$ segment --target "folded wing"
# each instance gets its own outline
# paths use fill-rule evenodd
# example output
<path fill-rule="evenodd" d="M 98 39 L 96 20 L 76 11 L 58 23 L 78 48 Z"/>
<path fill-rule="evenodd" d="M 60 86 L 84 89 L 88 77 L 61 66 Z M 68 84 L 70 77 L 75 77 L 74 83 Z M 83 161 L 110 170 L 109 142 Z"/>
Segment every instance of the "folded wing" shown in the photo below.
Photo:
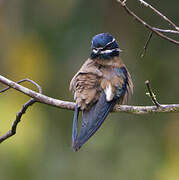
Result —
<path fill-rule="evenodd" d="M 111 101 L 110 102 L 106 101 L 106 96 L 104 92 L 102 92 L 100 98 L 96 104 L 88 111 L 83 111 L 82 118 L 82 124 L 80 130 L 79 135 L 75 142 L 74 141 L 73 147 L 74 151 L 77 151 L 98 129 L 104 121 L 107 116 L 111 110 L 112 110 L 118 99 L 119 98 L 115 98 Z"/>

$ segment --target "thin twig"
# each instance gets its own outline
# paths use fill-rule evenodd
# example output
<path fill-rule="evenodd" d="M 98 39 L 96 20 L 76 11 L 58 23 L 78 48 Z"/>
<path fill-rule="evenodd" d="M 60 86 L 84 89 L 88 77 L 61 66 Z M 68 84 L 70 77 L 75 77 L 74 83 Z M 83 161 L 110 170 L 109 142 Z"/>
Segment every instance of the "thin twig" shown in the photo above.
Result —
<path fill-rule="evenodd" d="M 173 34 L 171 33 L 175 34 L 179 34 L 179 31 L 172 30 L 168 29 L 162 29 L 153 27 L 154 30 L 161 32 L 168 33 L 170 33 Z"/>
<path fill-rule="evenodd" d="M 143 0 L 138 0 L 139 2 L 145 6 L 150 8 L 151 9 L 157 14 L 171 25 L 179 32 L 179 28 L 174 22 L 164 15 L 158 10 L 148 3 Z"/>
<path fill-rule="evenodd" d="M 21 120 L 22 115 L 26 112 L 27 108 L 32 105 L 36 102 L 36 100 L 32 98 L 33 99 L 31 99 L 26 103 L 25 103 L 21 109 L 16 115 L 16 119 L 13 121 L 11 129 L 6 133 L 4 135 L 0 136 L 0 143 L 1 143 L 12 136 L 16 134 L 17 124 L 18 126 L 18 124 Z"/>
<path fill-rule="evenodd" d="M 27 78 L 20 80 L 15 83 L 18 83 L 19 84 L 23 82 L 27 82 L 26 81 L 31 83 L 35 85 L 38 89 L 39 93 L 42 94 L 42 88 L 35 82 L 34 81 Z M 4 92 L 11 88 L 9 85 L 8 87 L 1 90 L 0 89 L 0 93 Z"/>
<path fill-rule="evenodd" d="M 148 38 L 144 46 L 143 51 L 141 55 L 141 59 L 142 58 L 145 56 L 148 45 L 152 37 L 153 33 L 152 30 L 149 34 Z"/>
<path fill-rule="evenodd" d="M 166 40 L 175 44 L 179 45 L 179 41 L 173 39 L 169 37 L 154 29 L 153 28 L 151 25 L 147 24 L 144 20 L 139 17 L 132 11 L 126 6 L 126 0 L 125 1 L 117 0 L 117 2 L 119 2 L 126 12 L 133 17 L 134 17 L 135 21 L 136 20 L 147 28 L 149 29 L 162 38 Z"/>
<path fill-rule="evenodd" d="M 158 107 L 162 106 L 158 103 L 158 102 L 155 95 L 152 90 L 152 89 L 148 80 L 146 80 L 145 83 L 147 87 L 149 95 L 153 103 Z"/>
<path fill-rule="evenodd" d="M 16 119 L 13 121 L 11 129 L 6 133 L 4 135 L 0 136 L 0 143 L 1 143 L 12 136 L 16 134 L 16 131 L 18 123 L 20 122 L 23 114 L 25 114 L 25 113 L 29 106 L 33 105 L 36 101 L 34 98 L 31 98 L 30 100 L 23 105 L 21 109 L 16 115 Z M 35 82 L 29 79 L 24 79 L 17 82 L 19 84 L 23 82 L 27 81 L 33 84 L 37 87 L 40 94 L 42 93 L 42 90 L 40 86 Z M 0 93 L 4 92 L 11 88 L 10 86 L 0 91 Z"/>

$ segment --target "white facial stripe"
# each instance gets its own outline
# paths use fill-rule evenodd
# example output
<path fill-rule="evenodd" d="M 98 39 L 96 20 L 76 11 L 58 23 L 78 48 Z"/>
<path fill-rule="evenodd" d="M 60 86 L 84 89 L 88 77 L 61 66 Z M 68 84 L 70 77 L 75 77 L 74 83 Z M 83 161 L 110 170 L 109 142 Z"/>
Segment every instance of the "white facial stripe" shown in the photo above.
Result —
<path fill-rule="evenodd" d="M 111 42 L 108 43 L 104 46 L 106 46 L 114 42 L 115 41 L 114 37 Z"/>
<path fill-rule="evenodd" d="M 100 54 L 106 54 L 110 53 L 114 51 L 116 51 L 120 52 L 122 50 L 118 49 L 112 49 L 110 50 L 105 50 L 100 52 Z"/>
<path fill-rule="evenodd" d="M 102 49 L 104 48 L 96 48 L 92 50 L 95 54 L 97 53 Z"/>
<path fill-rule="evenodd" d="M 102 47 L 97 48 L 93 49 L 93 52 L 96 53 L 100 50 L 104 48 Z M 114 37 L 111 42 L 108 43 L 104 46 L 106 46 L 114 42 L 115 41 Z"/>
<path fill-rule="evenodd" d="M 92 51 L 96 54 L 98 51 L 99 50 L 93 49 Z"/>
<path fill-rule="evenodd" d="M 107 54 L 112 52 L 115 51 L 121 52 L 123 50 L 120 50 L 119 48 L 117 49 L 105 50 L 100 52 L 99 54 Z M 92 50 L 95 54 L 98 53 L 101 48 L 97 48 Z"/>
<path fill-rule="evenodd" d="M 112 52 L 116 49 L 111 49 L 113 50 L 105 50 L 100 52 L 100 54 L 105 54 L 106 53 L 107 54 Z"/>

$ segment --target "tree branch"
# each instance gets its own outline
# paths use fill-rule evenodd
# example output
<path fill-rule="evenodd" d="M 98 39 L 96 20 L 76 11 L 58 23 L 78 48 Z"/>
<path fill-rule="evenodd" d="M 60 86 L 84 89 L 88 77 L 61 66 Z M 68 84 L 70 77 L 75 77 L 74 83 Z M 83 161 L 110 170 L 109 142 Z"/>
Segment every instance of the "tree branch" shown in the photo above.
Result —
<path fill-rule="evenodd" d="M 128 8 L 126 4 L 127 0 L 122 0 L 124 1 L 118 0 L 117 0 L 128 14 L 135 18 L 135 20 L 136 20 L 147 28 L 151 31 L 153 32 L 160 37 L 166 40 L 175 44 L 179 45 L 179 41 L 173 39 L 161 33 L 162 31 L 160 29 L 152 27 L 152 26 L 148 24 L 142 19 L 136 15 L 133 11 Z M 144 1 L 142 0 L 137 0 L 139 1 L 146 6 L 149 7 L 155 12 L 162 17 L 168 22 L 174 26 L 177 31 L 179 31 L 179 29 L 174 23 L 161 13 L 150 5 Z M 169 31 L 168 32 L 169 34 Z"/>
<path fill-rule="evenodd" d="M 64 101 L 55 99 L 44 95 L 31 90 L 12 81 L 0 75 L 0 82 L 25 94 L 33 98 L 38 102 L 46 104 L 53 106 L 58 107 L 65 109 L 74 110 L 75 103 L 71 102 Z"/>
<path fill-rule="evenodd" d="M 29 106 L 33 105 L 36 102 L 38 102 L 46 104 L 60 108 L 71 110 L 74 110 L 75 106 L 75 103 L 56 99 L 44 95 L 43 96 L 41 87 L 36 83 L 34 81 L 27 79 L 21 80 L 16 83 L 0 75 L 0 82 L 8 86 L 8 87 L 0 91 L 0 92 L 4 92 L 10 88 L 12 88 L 31 97 L 32 97 L 28 102 L 24 104 L 20 111 L 16 114 L 16 118 L 12 125 L 11 130 L 10 130 L 5 134 L 1 136 L 0 137 L 0 143 L 1 143 L 12 136 L 16 134 L 16 129 L 18 124 L 21 120 L 22 115 L 25 114 L 25 113 Z M 124 105 L 116 106 L 113 111 L 116 112 L 122 112 L 134 114 L 145 114 L 149 113 L 168 112 L 179 112 L 179 104 L 161 105 L 158 103 L 153 92 L 152 91 L 150 86 L 149 81 L 146 81 L 147 89 L 148 87 L 149 94 L 152 100 L 152 102 L 157 106 L 132 106 Z M 18 84 L 19 83 L 23 82 L 26 81 L 33 83 L 38 89 L 39 91 L 39 93 L 38 93 Z"/>
<path fill-rule="evenodd" d="M 26 103 L 24 104 L 20 111 L 16 114 L 16 118 L 13 122 L 12 125 L 11 130 L 10 130 L 5 134 L 1 136 L 0 137 L 0 143 L 1 143 L 12 136 L 16 134 L 17 124 L 18 126 L 18 124 L 21 120 L 22 115 L 25 114 L 26 111 L 29 106 L 33 105 L 36 101 L 36 100 L 32 98 L 33 99 L 31 99 Z"/>
<path fill-rule="evenodd" d="M 18 124 L 21 120 L 22 115 L 25 114 L 25 113 L 29 106 L 33 105 L 36 101 L 35 99 L 31 98 L 30 100 L 23 105 L 20 111 L 16 114 L 16 118 L 13 122 L 12 125 L 11 130 L 10 130 L 5 134 L 1 136 L 0 137 L 0 143 L 1 143 L 12 136 L 16 134 L 17 124 L 18 126 Z M 40 86 L 35 82 L 29 79 L 24 79 L 19 81 L 16 83 L 21 83 L 26 81 L 31 83 L 35 85 L 38 89 L 39 93 L 42 93 L 42 90 Z M 4 92 L 11 88 L 10 86 L 6 88 L 1 90 L 0 93 Z"/>
<path fill-rule="evenodd" d="M 53 106 L 64 109 L 70 110 L 74 110 L 75 107 L 75 103 L 73 102 L 64 101 L 52 98 L 42 94 L 38 93 L 16 83 L 0 75 L 0 82 L 25 94 L 33 98 L 38 102 Z M 114 108 L 114 112 L 122 112 L 136 114 L 142 114 L 164 112 L 179 112 L 179 104 L 173 104 L 161 105 L 161 103 L 159 108 L 155 106 L 137 106 L 121 105 L 117 107 Z"/>
<path fill-rule="evenodd" d="M 154 27 L 153 28 L 153 29 L 160 32 L 167 33 L 179 34 L 179 31 L 172 30 L 168 29 L 162 29 Z"/>
<path fill-rule="evenodd" d="M 141 55 L 141 59 L 142 58 L 145 56 L 147 48 L 152 37 L 153 33 L 152 31 L 151 31 L 146 42 L 144 46 L 143 51 Z"/>
<path fill-rule="evenodd" d="M 148 93 L 145 93 L 150 96 L 153 103 L 154 103 L 159 109 L 160 105 L 157 100 L 156 97 L 156 96 L 153 92 L 150 85 L 149 81 L 147 81 L 149 80 L 145 81 L 146 87 L 147 85 Z"/>
<path fill-rule="evenodd" d="M 123 105 L 119 106 L 114 109 L 114 112 L 123 112 L 128 113 L 141 115 L 142 114 L 156 113 L 173 112 L 179 112 L 179 104 L 171 104 L 163 105 L 161 104 L 159 108 L 156 106 L 133 106 Z"/>
<path fill-rule="evenodd" d="M 27 82 L 26 81 L 31 83 L 37 87 L 40 94 L 42 94 L 42 90 L 40 86 L 35 82 L 34 81 L 27 78 L 25 79 L 23 79 L 16 82 L 17 83 L 19 84 L 23 82 Z M 8 87 L 1 90 L 0 89 L 0 93 L 4 92 L 11 88 L 9 85 Z"/>
<path fill-rule="evenodd" d="M 145 6 L 150 8 L 151 9 L 157 14 L 171 25 L 179 32 L 179 27 L 177 27 L 177 26 L 174 22 L 164 15 L 158 10 L 148 3 L 143 0 L 138 0 L 139 2 Z"/>

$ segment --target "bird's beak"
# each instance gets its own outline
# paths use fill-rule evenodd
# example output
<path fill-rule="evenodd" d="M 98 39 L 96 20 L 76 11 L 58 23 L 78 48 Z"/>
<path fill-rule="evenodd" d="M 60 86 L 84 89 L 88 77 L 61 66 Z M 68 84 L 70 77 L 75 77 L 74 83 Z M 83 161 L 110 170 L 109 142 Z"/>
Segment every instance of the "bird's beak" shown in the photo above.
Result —
<path fill-rule="evenodd" d="M 119 53 L 120 52 L 122 52 L 124 51 L 118 48 Z"/>

